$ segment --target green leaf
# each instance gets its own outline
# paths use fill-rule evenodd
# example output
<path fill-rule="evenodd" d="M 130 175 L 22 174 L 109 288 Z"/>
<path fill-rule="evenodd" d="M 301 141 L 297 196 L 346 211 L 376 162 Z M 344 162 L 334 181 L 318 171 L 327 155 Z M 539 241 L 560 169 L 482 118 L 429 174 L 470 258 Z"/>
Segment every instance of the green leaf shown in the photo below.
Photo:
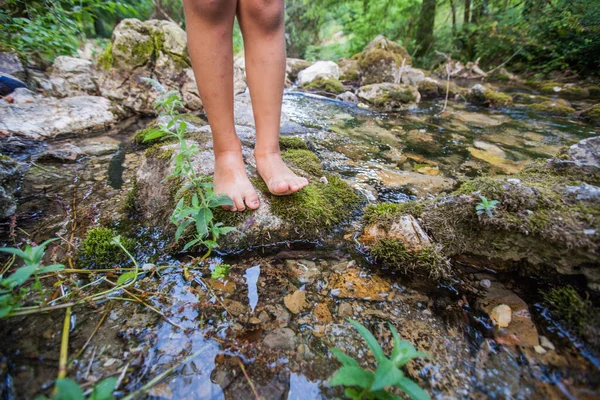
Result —
<path fill-rule="evenodd" d="M 12 311 L 14 307 L 12 306 L 8 306 L 6 307 L 0 308 L 0 318 L 4 318 L 5 317 Z"/>
<path fill-rule="evenodd" d="M 389 393 L 383 390 L 379 390 L 377 391 L 373 391 L 370 393 L 373 397 L 374 399 L 381 400 L 403 400 L 402 397 Z"/>
<path fill-rule="evenodd" d="M 403 373 L 392 363 L 392 361 L 386 359 L 381 361 L 378 366 L 375 372 L 375 378 L 371 387 L 371 390 L 381 390 L 385 388 L 393 385 L 397 382 L 403 377 Z"/>
<path fill-rule="evenodd" d="M 115 398 L 112 394 L 115 388 L 117 382 L 117 378 L 113 377 L 103 380 L 95 386 L 88 400 L 112 400 Z"/>
<path fill-rule="evenodd" d="M 196 229 L 199 237 L 204 238 L 208 233 L 208 224 L 212 221 L 213 215 L 212 211 L 208 208 L 201 208 L 198 212 L 195 217 L 196 223 Z"/>
<path fill-rule="evenodd" d="M 184 252 L 202 240 L 200 239 L 196 239 L 186 243 L 183 249 Z"/>
<path fill-rule="evenodd" d="M 60 379 L 56 381 L 57 393 L 53 396 L 53 400 L 84 400 L 84 395 L 82 390 L 74 380 L 68 379 Z"/>
<path fill-rule="evenodd" d="M 211 198 L 208 203 L 208 206 L 212 208 L 220 206 L 233 206 L 234 204 L 232 200 L 229 196 L 225 195 L 219 195 L 219 196 Z"/>
<path fill-rule="evenodd" d="M 65 269 L 65 266 L 61 264 L 53 264 L 48 266 L 47 266 L 40 269 L 35 272 L 39 274 L 42 273 L 44 273 L 53 272 L 63 270 Z"/>
<path fill-rule="evenodd" d="M 117 283 L 118 286 L 120 286 L 124 284 L 128 281 L 135 278 L 136 276 L 135 270 L 130 272 L 124 273 L 121 275 L 119 277 L 116 283 Z"/>
<path fill-rule="evenodd" d="M 175 240 L 178 241 L 185 230 L 189 225 L 193 223 L 193 221 L 188 219 L 181 222 L 178 226 L 177 230 L 175 234 Z"/>
<path fill-rule="evenodd" d="M 17 269 L 14 273 L 4 280 L 3 284 L 12 288 L 22 285 L 23 283 L 33 275 L 37 266 L 35 265 L 27 265 Z"/>
<path fill-rule="evenodd" d="M 193 207 L 198 208 L 199 206 L 199 200 L 197 194 L 194 194 L 192 197 L 192 203 Z"/>
<path fill-rule="evenodd" d="M 365 341 L 373 353 L 376 360 L 380 362 L 387 359 L 384 354 L 383 350 L 371 332 L 365 327 L 356 321 L 349 319 L 349 322 L 357 329 L 359 333 Z"/>
<path fill-rule="evenodd" d="M 374 374 L 370 371 L 365 370 L 359 367 L 350 367 L 343 366 L 336 373 L 328 382 L 329 386 L 357 386 L 365 389 L 370 387 L 374 379 Z"/>
<path fill-rule="evenodd" d="M 21 250 L 16 248 L 8 247 L 3 247 L 5 248 L 0 248 L 0 252 L 3 252 L 13 254 L 22 259 L 24 259 L 28 258 L 26 254 Z"/>
<path fill-rule="evenodd" d="M 158 139 L 166 135 L 168 133 L 167 132 L 163 130 L 158 128 L 155 128 L 148 131 L 147 131 L 143 138 L 142 142 L 147 142 Z"/>
<path fill-rule="evenodd" d="M 346 366 L 359 367 L 359 365 L 357 361 L 353 358 L 349 356 L 337 348 L 334 348 L 330 350 L 335 357 L 341 362 L 343 366 Z"/>
<path fill-rule="evenodd" d="M 414 382 L 410 378 L 403 377 L 396 382 L 395 386 L 399 388 L 409 395 L 410 398 L 414 400 L 430 400 L 431 398 L 427 392 L 420 387 Z"/>

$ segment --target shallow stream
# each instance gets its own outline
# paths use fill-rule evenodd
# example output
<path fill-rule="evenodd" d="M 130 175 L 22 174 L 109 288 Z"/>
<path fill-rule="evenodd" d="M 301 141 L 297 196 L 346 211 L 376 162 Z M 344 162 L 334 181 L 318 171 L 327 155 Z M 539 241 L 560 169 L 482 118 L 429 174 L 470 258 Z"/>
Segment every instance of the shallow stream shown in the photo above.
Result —
<path fill-rule="evenodd" d="M 233 266 L 226 282 L 211 280 L 209 267 L 197 267 L 188 255 L 172 255 L 151 229 L 133 227 L 139 237 L 136 256 L 140 262 L 158 265 L 160 272 L 149 271 L 137 286 L 136 293 L 163 313 L 168 320 L 142 305 L 115 300 L 92 307 L 83 306 L 73 309 L 70 353 L 71 357 L 92 338 L 70 370 L 70 376 L 87 387 L 108 376 L 120 377 L 119 396 L 135 391 L 170 368 L 174 370 L 138 398 L 207 399 L 326 399 L 341 396 L 342 392 L 325 384 L 339 365 L 328 350 L 336 347 L 373 368 L 374 361 L 361 338 L 345 320 L 351 317 L 371 328 L 388 353 L 391 348 L 390 322 L 417 348 L 432 355 L 434 359 L 411 362 L 405 372 L 436 398 L 493 398 L 546 399 L 599 398 L 600 366 L 598 353 L 548 317 L 537 292 L 549 283 L 486 271 L 485 265 L 472 266 L 455 261 L 456 279 L 439 287 L 392 273 L 366 259 L 354 244 L 352 222 L 324 245 L 293 243 L 210 260 L 212 265 L 223 260 Z M 530 160 L 553 156 L 563 147 L 599 133 L 596 129 L 577 120 L 530 113 L 525 107 L 491 110 L 453 102 L 442 112 L 442 103 L 421 103 L 419 109 L 400 115 L 384 115 L 324 98 L 291 92 L 285 94 L 283 110 L 288 119 L 281 132 L 304 137 L 328 170 L 342 175 L 371 200 L 398 202 L 451 190 L 463 179 L 484 174 L 516 173 Z M 148 121 L 137 121 L 119 131 L 67 139 L 19 152 L 19 159 L 30 166 L 23 182 L 17 220 L 0 226 L 2 242 L 27 236 L 37 242 L 56 235 L 77 242 L 91 226 L 118 219 L 143 150 L 132 143 L 133 133 Z M 64 310 L 0 321 L 0 399 L 31 398 L 48 391 L 56 378 Z M 525 299 L 538 334 L 546 337 L 555 349 L 535 349 L 497 341 L 491 321 L 476 305 L 483 284 Z M 38 157 L 70 142 L 89 155 L 75 162 Z"/>

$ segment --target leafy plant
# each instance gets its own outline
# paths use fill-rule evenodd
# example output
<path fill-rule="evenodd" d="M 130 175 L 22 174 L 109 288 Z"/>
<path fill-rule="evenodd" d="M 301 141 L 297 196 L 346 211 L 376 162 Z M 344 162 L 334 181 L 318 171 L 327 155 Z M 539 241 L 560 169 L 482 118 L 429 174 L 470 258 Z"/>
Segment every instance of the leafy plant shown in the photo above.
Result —
<path fill-rule="evenodd" d="M 165 122 L 159 122 L 156 128 L 147 132 L 144 138 L 145 142 L 168 136 L 175 138 L 179 142 L 178 150 L 173 154 L 174 166 L 174 171 L 167 179 L 179 179 L 184 183 L 175 196 L 179 199 L 171 217 L 171 222 L 177 226 L 175 239 L 179 240 L 193 225 L 194 229 L 194 237 L 185 244 L 184 251 L 196 246 L 205 246 L 208 250 L 204 257 L 208 256 L 214 248 L 218 247 L 218 240 L 220 236 L 235 230 L 235 228 L 226 226 L 220 222 L 215 222 L 212 209 L 223 206 L 233 206 L 233 201 L 228 196 L 215 194 L 213 183 L 207 182 L 206 177 L 198 175 L 194 168 L 194 156 L 199 153 L 199 149 L 195 144 L 187 142 L 185 135 L 187 124 L 178 110 L 184 107 L 178 90 L 167 92 L 157 81 L 147 79 L 161 94 L 154 105 L 162 118 Z"/>
<path fill-rule="evenodd" d="M 82 389 L 76 382 L 67 378 L 57 380 L 56 387 L 59 390 L 52 396 L 51 400 L 85 400 L 86 398 Z M 113 400 L 116 398 L 111 394 L 115 389 L 117 378 L 111 377 L 100 381 L 93 389 L 87 400 Z M 48 400 L 47 397 L 41 396 L 35 400 Z"/>
<path fill-rule="evenodd" d="M 21 287 L 27 280 L 33 276 L 35 280 L 33 288 L 38 290 L 41 298 L 44 299 L 44 292 L 39 278 L 39 274 L 47 273 L 64 269 L 64 265 L 60 264 L 54 264 L 47 266 L 42 266 L 42 261 L 45 251 L 47 245 L 58 239 L 50 239 L 37 246 L 32 246 L 28 243 L 23 250 L 10 247 L 0 248 L 0 252 L 12 254 L 22 260 L 24 265 L 6 278 L 2 277 L 0 281 L 0 318 L 4 317 L 14 310 L 20 307 L 20 300 L 29 292 L 29 288 L 25 288 Z"/>
<path fill-rule="evenodd" d="M 390 358 L 386 357 L 383 350 L 371 332 L 357 321 L 348 320 L 356 328 L 371 350 L 378 364 L 375 372 L 361 368 L 357 361 L 336 348 L 331 350 L 334 356 L 341 362 L 342 366 L 329 381 L 329 386 L 342 386 L 346 387 L 344 392 L 347 397 L 354 400 L 363 399 L 400 399 L 402 398 L 386 391 L 386 388 L 397 387 L 407 394 L 412 399 L 417 400 L 430 399 L 429 395 L 399 369 L 413 359 L 421 357 L 431 357 L 427 354 L 416 350 L 413 345 L 406 341 L 401 340 L 397 331 L 393 325 L 389 324 L 394 340 L 394 347 Z"/>
<path fill-rule="evenodd" d="M 488 217 L 492 218 L 493 216 L 493 212 L 496 208 L 499 201 L 495 200 L 489 200 L 484 196 L 480 195 L 481 202 L 476 205 L 476 207 L 477 215 L 481 215 L 484 213 L 486 213 Z"/>
<path fill-rule="evenodd" d="M 214 279 L 220 279 L 227 278 L 229 275 L 229 271 L 232 265 L 221 263 L 216 265 L 215 266 L 211 274 L 211 278 Z"/>

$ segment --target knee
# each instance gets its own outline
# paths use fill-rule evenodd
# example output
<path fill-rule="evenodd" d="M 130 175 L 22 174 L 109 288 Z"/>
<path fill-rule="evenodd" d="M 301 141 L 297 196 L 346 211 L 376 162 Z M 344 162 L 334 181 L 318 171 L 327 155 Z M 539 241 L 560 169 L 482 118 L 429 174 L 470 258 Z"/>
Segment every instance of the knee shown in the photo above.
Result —
<path fill-rule="evenodd" d="M 269 33 L 282 29 L 284 24 L 284 4 L 283 0 L 246 0 L 245 3 L 247 18 L 252 20 L 253 24 L 263 31 Z"/>
<path fill-rule="evenodd" d="M 186 13 L 193 13 L 196 17 L 213 22 L 222 22 L 230 19 L 235 11 L 232 5 L 233 4 L 231 0 L 185 0 Z"/>

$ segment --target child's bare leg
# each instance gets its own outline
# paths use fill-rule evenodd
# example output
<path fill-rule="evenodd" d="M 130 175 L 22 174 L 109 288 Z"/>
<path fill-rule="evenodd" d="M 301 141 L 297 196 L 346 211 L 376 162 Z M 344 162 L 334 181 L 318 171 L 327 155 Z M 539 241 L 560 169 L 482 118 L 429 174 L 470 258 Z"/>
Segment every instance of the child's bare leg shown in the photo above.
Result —
<path fill-rule="evenodd" d="M 241 144 L 235 131 L 233 113 L 233 59 L 232 36 L 233 24 L 237 6 L 237 0 L 184 0 L 189 50 L 200 95 L 211 127 L 215 157 L 215 165 L 214 180 L 216 193 L 229 195 L 235 204 L 232 210 L 242 211 L 247 207 L 253 209 L 258 208 L 259 202 L 256 191 L 247 176 L 241 150 Z"/>
<path fill-rule="evenodd" d="M 279 135 L 281 108 L 284 85 L 286 62 L 284 30 L 284 0 L 238 0 L 238 19 L 244 39 L 246 72 L 253 108 L 257 133 L 257 138 L 254 152 L 258 171 L 272 193 L 278 195 L 292 194 L 309 184 L 306 178 L 296 176 L 281 160 L 279 145 Z"/>

